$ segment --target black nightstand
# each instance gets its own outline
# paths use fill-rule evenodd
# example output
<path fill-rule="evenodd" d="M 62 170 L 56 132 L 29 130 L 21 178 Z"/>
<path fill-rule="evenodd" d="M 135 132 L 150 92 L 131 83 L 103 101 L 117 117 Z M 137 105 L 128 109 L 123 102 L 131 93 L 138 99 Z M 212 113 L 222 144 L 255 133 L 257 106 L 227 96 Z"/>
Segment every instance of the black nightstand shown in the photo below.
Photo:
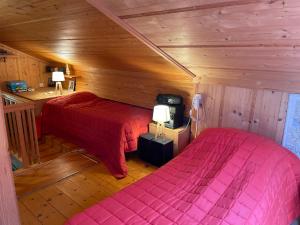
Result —
<path fill-rule="evenodd" d="M 150 133 L 147 133 L 140 136 L 139 135 L 138 144 L 138 149 L 139 157 L 143 160 L 152 164 L 156 166 L 161 166 L 163 165 L 173 158 L 173 141 L 169 139 L 164 138 L 160 138 L 156 139 L 154 135 Z"/>

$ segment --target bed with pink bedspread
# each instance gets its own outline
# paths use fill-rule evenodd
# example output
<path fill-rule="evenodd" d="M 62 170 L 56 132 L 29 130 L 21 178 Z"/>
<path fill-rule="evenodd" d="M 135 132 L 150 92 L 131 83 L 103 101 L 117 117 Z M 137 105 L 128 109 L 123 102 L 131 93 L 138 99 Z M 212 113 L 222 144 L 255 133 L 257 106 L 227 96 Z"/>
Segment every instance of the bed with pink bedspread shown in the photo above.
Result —
<path fill-rule="evenodd" d="M 49 101 L 43 106 L 42 117 L 42 128 L 43 134 L 52 134 L 66 139 L 84 148 L 88 152 L 99 158 L 107 167 L 116 178 L 121 178 L 127 175 L 127 167 L 125 159 L 125 152 L 130 152 L 137 149 L 137 140 L 139 135 L 147 132 L 149 123 L 152 117 L 152 110 L 146 109 L 101 98 L 89 92 L 78 92 L 73 94 L 53 99 Z"/>
<path fill-rule="evenodd" d="M 207 129 L 185 149 L 185 151 L 157 171 L 86 210 L 70 219 L 66 224 L 71 225 L 125 224 L 164 224 L 168 225 L 175 224 L 205 224 L 209 225 L 220 224 L 228 225 L 233 224 L 237 225 L 246 224 L 256 225 L 260 224 L 271 225 L 289 225 L 294 219 L 300 215 L 300 162 L 298 158 L 272 141 L 268 139 L 249 133 L 233 129 Z"/>

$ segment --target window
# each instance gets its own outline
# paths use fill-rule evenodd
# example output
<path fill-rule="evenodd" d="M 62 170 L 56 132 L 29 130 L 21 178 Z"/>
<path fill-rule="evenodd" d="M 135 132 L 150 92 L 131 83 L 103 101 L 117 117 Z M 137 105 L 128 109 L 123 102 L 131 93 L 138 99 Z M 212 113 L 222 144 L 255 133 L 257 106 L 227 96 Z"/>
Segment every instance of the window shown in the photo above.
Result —
<path fill-rule="evenodd" d="M 288 109 L 287 114 L 286 123 L 284 133 L 283 142 L 283 146 L 290 150 L 300 158 L 300 94 L 290 94 L 289 97 Z"/>

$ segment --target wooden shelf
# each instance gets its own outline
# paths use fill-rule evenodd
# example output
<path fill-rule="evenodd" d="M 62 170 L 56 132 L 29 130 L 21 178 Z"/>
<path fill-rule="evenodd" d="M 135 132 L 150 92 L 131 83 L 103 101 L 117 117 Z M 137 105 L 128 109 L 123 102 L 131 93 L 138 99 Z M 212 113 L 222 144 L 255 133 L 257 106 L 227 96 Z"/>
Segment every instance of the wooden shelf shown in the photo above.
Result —
<path fill-rule="evenodd" d="M 19 57 L 17 55 L 7 54 L 8 55 L 0 54 L 0 58 L 14 58 Z"/>
<path fill-rule="evenodd" d="M 65 78 L 72 79 L 73 78 L 77 78 L 81 76 L 78 75 L 65 75 Z"/>

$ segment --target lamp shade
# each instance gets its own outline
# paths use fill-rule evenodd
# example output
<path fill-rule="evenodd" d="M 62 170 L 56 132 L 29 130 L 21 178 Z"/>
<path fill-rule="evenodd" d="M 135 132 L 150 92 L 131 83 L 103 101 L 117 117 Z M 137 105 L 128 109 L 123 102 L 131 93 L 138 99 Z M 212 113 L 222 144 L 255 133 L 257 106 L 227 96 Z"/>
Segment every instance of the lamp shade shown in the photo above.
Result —
<path fill-rule="evenodd" d="M 164 105 L 156 105 L 155 107 L 154 105 L 153 116 L 153 121 L 161 123 L 166 122 L 170 120 L 170 110 L 168 106 Z"/>
<path fill-rule="evenodd" d="M 64 73 L 63 72 L 55 71 L 56 72 L 52 72 L 52 81 L 58 82 L 63 81 L 65 81 Z"/>

